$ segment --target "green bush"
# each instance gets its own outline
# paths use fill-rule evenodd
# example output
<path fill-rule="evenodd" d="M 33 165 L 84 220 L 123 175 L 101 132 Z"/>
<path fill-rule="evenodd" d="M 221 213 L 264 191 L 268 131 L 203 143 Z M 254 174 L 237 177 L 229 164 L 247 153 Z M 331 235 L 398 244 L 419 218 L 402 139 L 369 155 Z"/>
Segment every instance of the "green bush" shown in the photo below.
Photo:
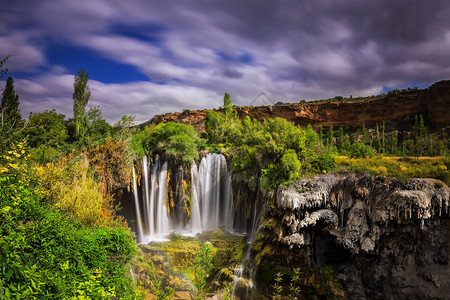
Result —
<path fill-rule="evenodd" d="M 179 123 L 169 122 L 167 123 L 160 123 L 150 132 L 146 132 L 150 134 L 143 137 L 142 141 L 144 150 L 147 154 L 158 153 L 167 156 L 172 159 L 189 163 L 193 160 L 198 157 L 198 152 L 202 141 L 198 135 L 197 131 L 191 126 Z"/>
<path fill-rule="evenodd" d="M 99 184 L 94 180 L 92 172 L 90 172 L 87 157 L 78 157 L 73 160 L 63 165 L 59 165 L 49 164 L 36 167 L 37 173 L 43 192 L 51 203 L 63 211 L 71 214 L 87 225 L 105 225 L 110 223 L 112 211 L 110 198 L 102 194 Z"/>
<path fill-rule="evenodd" d="M 133 299 L 137 297 L 129 274 L 130 262 L 137 250 L 129 230 L 116 223 L 109 227 L 87 227 L 75 219 L 58 212 L 50 206 L 44 205 L 42 195 L 12 174 L 3 167 L 0 179 L 0 218 L 2 222 L 0 229 L 0 299 L 90 299 Z"/>
<path fill-rule="evenodd" d="M 332 171 L 336 168 L 336 161 L 334 155 L 333 155 L 329 153 L 323 153 L 316 157 L 316 158 L 312 163 L 312 167 L 316 172 L 321 173 L 326 173 Z"/>
<path fill-rule="evenodd" d="M 352 158 L 368 158 L 373 157 L 374 154 L 372 146 L 366 145 L 358 141 L 354 141 L 350 148 L 349 155 Z"/>

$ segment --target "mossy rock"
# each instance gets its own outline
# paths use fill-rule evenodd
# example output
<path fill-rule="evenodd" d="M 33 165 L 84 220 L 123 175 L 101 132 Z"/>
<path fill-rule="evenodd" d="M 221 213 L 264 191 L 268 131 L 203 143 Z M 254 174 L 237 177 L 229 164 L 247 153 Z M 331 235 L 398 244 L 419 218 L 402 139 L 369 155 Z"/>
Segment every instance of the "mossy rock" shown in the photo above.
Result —
<path fill-rule="evenodd" d="M 133 271 L 138 279 L 138 285 L 148 288 L 149 281 L 151 281 L 147 273 L 153 263 L 156 275 L 167 275 L 167 279 L 164 283 L 176 288 L 177 291 L 185 291 L 191 289 L 190 281 L 194 280 L 194 275 L 195 259 L 199 255 L 203 243 L 210 242 L 213 267 L 208 280 L 213 280 L 220 271 L 232 267 L 241 261 L 246 245 L 246 237 L 232 235 L 227 233 L 220 229 L 216 230 L 205 232 L 195 238 L 191 237 L 186 237 L 174 234 L 170 235 L 168 242 L 154 242 L 147 245 L 139 245 L 140 253 L 142 258 L 137 265 L 133 267 Z"/>

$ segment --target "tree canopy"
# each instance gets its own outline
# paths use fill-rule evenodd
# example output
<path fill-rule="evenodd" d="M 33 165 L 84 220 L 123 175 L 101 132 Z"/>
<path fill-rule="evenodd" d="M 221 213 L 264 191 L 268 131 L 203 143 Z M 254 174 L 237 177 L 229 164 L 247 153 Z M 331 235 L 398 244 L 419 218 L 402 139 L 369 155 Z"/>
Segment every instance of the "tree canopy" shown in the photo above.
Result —
<path fill-rule="evenodd" d="M 14 128 L 18 127 L 22 125 L 22 117 L 20 113 L 19 104 L 19 96 L 15 93 L 14 86 L 14 82 L 12 77 L 8 77 L 5 88 L 3 91 L 2 96 L 0 108 L 2 113 L 2 122 L 8 123 Z"/>
<path fill-rule="evenodd" d="M 89 74 L 82 69 L 75 76 L 74 82 L 74 86 L 73 101 L 74 99 L 73 108 L 75 128 L 75 136 L 77 140 L 84 136 L 87 130 L 87 124 L 88 122 L 85 108 L 88 103 L 91 94 L 88 84 Z"/>

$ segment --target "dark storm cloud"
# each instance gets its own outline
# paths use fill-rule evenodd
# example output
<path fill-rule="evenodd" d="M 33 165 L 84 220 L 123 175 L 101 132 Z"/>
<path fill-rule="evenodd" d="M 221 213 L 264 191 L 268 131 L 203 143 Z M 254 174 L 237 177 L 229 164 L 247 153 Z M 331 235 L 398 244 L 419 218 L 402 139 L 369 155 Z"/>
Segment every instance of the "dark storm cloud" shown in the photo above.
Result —
<path fill-rule="evenodd" d="M 221 74 L 226 77 L 235 79 L 242 78 L 243 76 L 243 74 L 237 70 L 233 68 L 228 68 L 228 67 L 223 70 L 222 70 Z"/>
<path fill-rule="evenodd" d="M 221 106 L 223 92 L 230 92 L 236 104 L 247 104 L 262 91 L 272 98 L 292 100 L 331 97 L 338 95 L 364 95 L 378 93 L 385 87 L 406 87 L 413 83 L 422 84 L 450 78 L 450 17 L 450 7 L 445 0 L 420 1 L 416 0 L 350 1 L 321 0 L 311 1 L 280 0 L 276 1 L 246 0 L 212 1 L 157 1 L 137 0 L 133 1 L 79 0 L 35 0 L 31 6 L 24 1 L 8 1 L 0 13 L 0 56 L 13 53 L 14 57 L 8 62 L 10 69 L 22 71 L 51 70 L 64 70 L 64 66 L 51 66 L 47 57 L 49 41 L 83 47 L 117 63 L 131 65 L 154 81 L 165 82 L 164 86 L 148 82 L 116 84 L 101 83 L 101 77 L 96 82 L 98 99 L 108 110 L 103 113 L 111 120 L 118 119 L 123 111 L 141 116 L 141 122 L 155 114 L 188 108 Z M 71 88 L 71 74 L 51 74 L 65 84 L 52 89 L 44 73 L 32 79 L 18 81 L 18 89 L 23 91 L 26 104 L 35 109 L 40 98 L 61 107 L 62 98 Z M 130 102 L 142 105 L 141 109 L 125 111 L 133 106 Z M 34 99 L 31 93 L 38 86 L 42 87 Z M 70 115 L 70 105 L 63 113 Z M 141 113 L 143 109 L 148 109 L 147 116 Z"/>

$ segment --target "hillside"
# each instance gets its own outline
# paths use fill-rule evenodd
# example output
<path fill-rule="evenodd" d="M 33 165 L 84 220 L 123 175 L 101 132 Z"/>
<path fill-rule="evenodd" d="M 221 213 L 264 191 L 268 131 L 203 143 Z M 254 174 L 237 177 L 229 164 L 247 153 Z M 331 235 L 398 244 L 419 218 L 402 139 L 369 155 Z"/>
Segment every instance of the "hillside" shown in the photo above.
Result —
<path fill-rule="evenodd" d="M 331 102 L 291 104 L 251 107 L 235 107 L 240 119 L 247 115 L 258 120 L 280 117 L 299 125 L 306 125 L 310 124 L 317 128 L 320 124 L 324 127 L 349 125 L 354 127 L 361 126 L 370 126 L 387 121 L 420 114 L 438 128 L 450 128 L 450 80 L 435 82 L 430 88 L 405 91 L 379 98 L 338 102 Z M 199 129 L 203 128 L 203 121 L 207 116 L 209 110 L 195 110 L 154 116 L 147 124 L 157 124 L 172 121 L 192 125 Z"/>

